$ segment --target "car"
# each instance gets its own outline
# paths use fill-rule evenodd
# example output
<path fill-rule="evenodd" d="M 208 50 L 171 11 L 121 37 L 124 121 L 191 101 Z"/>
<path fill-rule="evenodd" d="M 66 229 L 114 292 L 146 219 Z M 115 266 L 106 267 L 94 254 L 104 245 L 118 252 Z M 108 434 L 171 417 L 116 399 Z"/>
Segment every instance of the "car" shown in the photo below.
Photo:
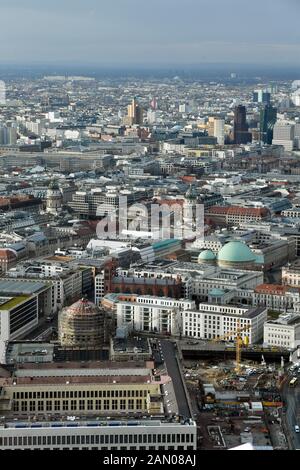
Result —
<path fill-rule="evenodd" d="M 300 429 L 298 425 L 297 426 L 296 424 L 294 428 L 296 433 L 299 433 L 300 431 Z"/>

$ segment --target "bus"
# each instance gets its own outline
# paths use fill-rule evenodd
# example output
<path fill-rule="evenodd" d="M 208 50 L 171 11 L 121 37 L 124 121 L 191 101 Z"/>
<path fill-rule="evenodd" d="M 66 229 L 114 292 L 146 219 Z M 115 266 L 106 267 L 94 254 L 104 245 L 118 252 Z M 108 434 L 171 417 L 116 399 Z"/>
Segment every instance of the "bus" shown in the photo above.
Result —
<path fill-rule="evenodd" d="M 289 382 L 289 387 L 295 387 L 298 381 L 298 379 L 299 378 L 295 377 Z"/>

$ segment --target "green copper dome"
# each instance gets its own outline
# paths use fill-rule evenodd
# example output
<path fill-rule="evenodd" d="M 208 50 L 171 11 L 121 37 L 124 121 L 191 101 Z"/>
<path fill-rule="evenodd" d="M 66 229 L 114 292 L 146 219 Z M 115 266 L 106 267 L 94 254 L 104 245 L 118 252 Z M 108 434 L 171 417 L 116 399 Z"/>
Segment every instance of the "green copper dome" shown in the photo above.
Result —
<path fill-rule="evenodd" d="M 210 297 L 211 296 L 219 297 L 224 295 L 225 293 L 222 289 L 216 288 L 212 289 L 209 293 Z"/>
<path fill-rule="evenodd" d="M 198 261 L 215 261 L 216 259 L 216 255 L 210 250 L 205 250 L 201 252 L 198 257 Z"/>
<path fill-rule="evenodd" d="M 218 254 L 218 261 L 224 262 L 235 263 L 247 263 L 254 262 L 256 258 L 255 254 L 253 253 L 247 245 L 242 242 L 238 241 L 231 241 L 222 247 Z"/>

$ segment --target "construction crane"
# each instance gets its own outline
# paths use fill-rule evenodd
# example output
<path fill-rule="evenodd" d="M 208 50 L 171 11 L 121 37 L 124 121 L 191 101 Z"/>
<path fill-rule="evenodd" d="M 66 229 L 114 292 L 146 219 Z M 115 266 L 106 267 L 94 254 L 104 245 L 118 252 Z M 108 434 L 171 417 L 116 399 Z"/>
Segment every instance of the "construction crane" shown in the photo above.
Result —
<path fill-rule="evenodd" d="M 216 338 L 210 341 L 215 342 L 217 342 L 225 340 L 231 338 L 229 337 L 235 336 L 236 346 L 236 367 L 235 369 L 237 373 L 240 373 L 241 369 L 241 349 L 243 344 L 244 344 L 248 345 L 249 339 L 248 337 L 245 338 L 245 342 L 243 339 L 241 333 L 247 331 L 251 329 L 251 325 L 246 325 L 242 327 L 240 325 L 240 321 L 238 321 L 238 326 L 236 330 L 230 332 L 225 335 Z"/>

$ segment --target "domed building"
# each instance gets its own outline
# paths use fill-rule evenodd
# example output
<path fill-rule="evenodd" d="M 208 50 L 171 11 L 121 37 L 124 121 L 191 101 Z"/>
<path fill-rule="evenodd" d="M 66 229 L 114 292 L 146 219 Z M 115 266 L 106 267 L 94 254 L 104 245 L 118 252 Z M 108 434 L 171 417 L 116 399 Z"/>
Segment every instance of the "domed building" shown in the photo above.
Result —
<path fill-rule="evenodd" d="M 205 250 L 201 252 L 198 257 L 198 263 L 201 264 L 215 264 L 216 262 L 216 255 L 210 250 Z"/>
<path fill-rule="evenodd" d="M 105 315 L 104 311 L 91 302 L 86 299 L 81 299 L 72 305 L 63 309 L 59 317 L 59 339 L 61 346 L 68 348 L 80 348 L 85 349 L 100 348 L 103 346 L 105 337 Z"/>
<path fill-rule="evenodd" d="M 46 196 L 47 201 L 46 202 L 46 211 L 55 215 L 61 211 L 62 205 L 62 194 L 56 181 L 52 181 L 48 188 Z"/>
<path fill-rule="evenodd" d="M 256 256 L 246 244 L 240 241 L 236 240 L 225 244 L 219 252 L 217 257 L 218 265 L 224 268 L 247 269 L 254 269 L 256 261 Z"/>
<path fill-rule="evenodd" d="M 183 215 L 184 239 L 192 239 L 195 237 L 196 229 L 196 214 L 197 200 L 198 196 L 193 186 L 191 184 L 184 197 L 183 211 Z"/>
<path fill-rule="evenodd" d="M 214 288 L 208 292 L 208 302 L 211 303 L 220 304 L 218 305 L 224 304 L 224 300 L 226 293 L 223 289 L 218 288 Z"/>

